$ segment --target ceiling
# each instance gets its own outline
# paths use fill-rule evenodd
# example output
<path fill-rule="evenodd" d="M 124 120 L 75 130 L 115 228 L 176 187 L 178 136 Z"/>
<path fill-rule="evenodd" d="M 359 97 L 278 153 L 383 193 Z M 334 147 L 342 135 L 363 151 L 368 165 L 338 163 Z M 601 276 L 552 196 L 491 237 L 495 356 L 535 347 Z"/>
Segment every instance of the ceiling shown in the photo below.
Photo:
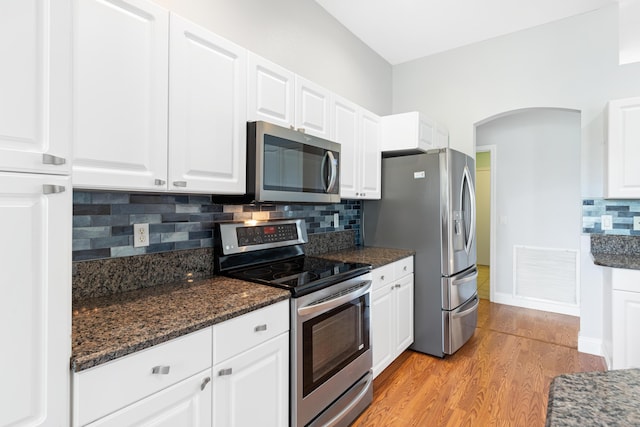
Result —
<path fill-rule="evenodd" d="M 371 48 L 393 65 L 513 32 L 591 11 L 613 3 L 618 0 L 314 0 L 322 7 Z"/>

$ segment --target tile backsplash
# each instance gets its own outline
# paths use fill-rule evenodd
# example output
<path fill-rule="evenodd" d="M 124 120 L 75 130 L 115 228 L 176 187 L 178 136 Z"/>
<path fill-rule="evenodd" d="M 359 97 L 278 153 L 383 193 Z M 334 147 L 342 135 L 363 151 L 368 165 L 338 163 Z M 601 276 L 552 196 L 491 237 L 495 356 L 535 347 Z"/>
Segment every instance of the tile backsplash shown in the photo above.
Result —
<path fill-rule="evenodd" d="M 210 195 L 190 195 L 84 191 L 75 190 L 73 197 L 73 261 L 111 258 L 188 249 L 213 247 L 213 226 L 215 222 L 235 220 L 289 218 L 304 218 L 307 225 L 307 233 L 312 234 L 341 230 L 355 230 L 356 245 L 360 243 L 360 202 L 356 200 L 329 205 L 224 205 L 213 203 Z M 150 246 L 133 248 L 133 224 L 148 223 Z M 334 213 L 339 213 L 339 228 L 334 228 L 333 223 Z"/>
<path fill-rule="evenodd" d="M 640 231 L 633 231 L 633 216 L 640 216 L 640 200 L 614 200 L 598 198 L 590 198 L 582 200 L 582 223 L 583 233 L 592 234 L 600 234 L 640 236 Z M 601 223 L 601 215 L 611 215 L 613 222 L 613 230 L 602 230 Z"/>

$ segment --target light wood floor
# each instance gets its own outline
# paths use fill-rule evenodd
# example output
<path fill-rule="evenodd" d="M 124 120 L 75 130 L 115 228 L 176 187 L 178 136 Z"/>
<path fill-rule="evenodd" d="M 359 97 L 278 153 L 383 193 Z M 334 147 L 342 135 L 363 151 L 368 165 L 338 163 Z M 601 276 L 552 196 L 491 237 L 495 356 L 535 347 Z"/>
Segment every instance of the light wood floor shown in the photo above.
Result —
<path fill-rule="evenodd" d="M 352 427 L 418 426 L 422 427 L 455 426 L 505 426 L 542 427 L 545 423 L 549 384 L 554 377 L 562 373 L 585 371 L 605 370 L 604 360 L 600 357 L 577 352 L 578 318 L 574 317 L 502 305 L 480 300 L 478 327 L 470 341 L 452 356 L 441 359 L 408 350 L 374 380 L 374 402 L 354 423 Z"/>

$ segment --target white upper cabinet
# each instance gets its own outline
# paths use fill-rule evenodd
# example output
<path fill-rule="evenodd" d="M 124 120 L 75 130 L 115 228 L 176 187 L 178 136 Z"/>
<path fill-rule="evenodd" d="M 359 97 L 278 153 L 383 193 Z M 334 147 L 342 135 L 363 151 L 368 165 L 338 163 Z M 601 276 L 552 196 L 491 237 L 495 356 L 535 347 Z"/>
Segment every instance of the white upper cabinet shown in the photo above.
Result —
<path fill-rule="evenodd" d="M 334 95 L 332 99 L 331 110 L 331 119 L 333 123 L 331 139 L 341 145 L 340 162 L 340 190 L 341 198 L 350 199 L 379 199 L 381 195 L 381 165 L 380 144 L 381 134 L 379 117 L 372 113 L 347 100 Z"/>
<path fill-rule="evenodd" d="M 70 170 L 71 140 L 70 124 L 71 114 L 71 0 L 3 0 L 0 15 L 0 51 L 3 55 L 0 70 L 0 170 L 57 174 L 68 174 Z"/>
<path fill-rule="evenodd" d="M 330 106 L 331 92 L 314 83 L 297 75 L 295 80 L 296 90 L 296 96 L 295 107 L 296 111 L 295 118 L 295 127 L 299 130 L 312 135 L 326 139 L 330 138 L 331 125 L 330 124 Z"/>
<path fill-rule="evenodd" d="M 245 192 L 246 142 L 246 50 L 192 23 L 172 14 L 171 19 L 170 44 L 169 167 L 169 190 L 181 191 L 213 192 L 219 194 L 236 194 Z"/>
<path fill-rule="evenodd" d="M 640 199 L 640 193 L 640 136 L 640 97 L 609 101 L 607 114 L 608 124 L 607 137 L 605 155 L 606 155 L 605 198 Z"/>
<path fill-rule="evenodd" d="M 362 109 L 361 112 L 361 136 L 360 189 L 360 198 L 367 199 L 381 199 L 381 152 L 380 148 L 381 140 L 381 124 L 380 117 L 372 113 Z"/>
<path fill-rule="evenodd" d="M 248 82 L 247 115 L 249 121 L 265 121 L 285 127 L 289 127 L 295 124 L 294 116 L 295 90 L 295 74 L 284 68 L 253 53 L 248 52 Z"/>
<path fill-rule="evenodd" d="M 397 151 L 408 151 L 423 152 L 431 149 L 448 147 L 448 131 L 443 125 L 417 112 L 409 112 L 382 117 L 382 152 Z"/>
<path fill-rule="evenodd" d="M 284 127 L 292 127 L 309 134 L 327 139 L 331 137 L 331 92 L 320 86 L 268 60 L 249 52 L 248 57 L 248 82 L 247 115 L 249 121 L 263 120 Z"/>
<path fill-rule="evenodd" d="M 168 34 L 168 11 L 150 2 L 138 0 L 74 0 L 74 154 L 73 177 L 74 187 L 149 190 L 165 189 L 167 164 Z"/>
<path fill-rule="evenodd" d="M 0 299 L 2 350 L 0 354 L 0 362 L 4 368 L 0 385 L 0 426 L 69 426 L 69 362 L 71 354 L 71 233 L 72 195 L 70 178 L 66 176 L 0 172 L 0 266 L 3 295 Z"/>

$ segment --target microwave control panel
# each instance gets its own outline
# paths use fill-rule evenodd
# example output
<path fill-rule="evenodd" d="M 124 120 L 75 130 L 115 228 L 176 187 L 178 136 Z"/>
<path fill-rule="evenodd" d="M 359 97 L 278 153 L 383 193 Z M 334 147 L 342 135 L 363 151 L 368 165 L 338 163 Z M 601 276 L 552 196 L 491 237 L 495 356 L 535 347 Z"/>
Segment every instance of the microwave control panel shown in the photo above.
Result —
<path fill-rule="evenodd" d="M 236 229 L 238 245 L 241 246 L 247 246 L 298 240 L 298 236 L 296 224 L 287 223 L 283 224 L 278 224 L 262 225 L 246 227 L 241 227 Z"/>

